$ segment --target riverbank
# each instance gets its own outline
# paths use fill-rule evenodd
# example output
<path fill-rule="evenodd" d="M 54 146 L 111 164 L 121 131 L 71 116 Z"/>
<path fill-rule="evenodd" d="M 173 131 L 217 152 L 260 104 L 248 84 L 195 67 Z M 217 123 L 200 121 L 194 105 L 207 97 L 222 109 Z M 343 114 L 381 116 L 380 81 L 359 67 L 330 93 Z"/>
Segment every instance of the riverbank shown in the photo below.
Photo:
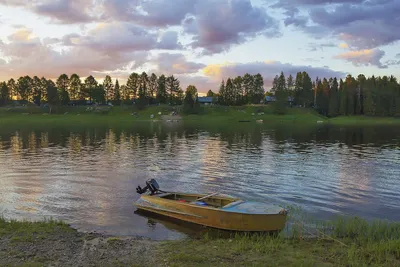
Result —
<path fill-rule="evenodd" d="M 150 241 L 135 237 L 127 237 L 123 238 L 106 236 L 98 233 L 82 233 L 73 229 L 63 222 L 52 221 L 42 222 L 28 222 L 6 221 L 0 218 L 0 266 L 92 266 L 157 266 L 155 255 L 157 242 Z"/>
<path fill-rule="evenodd" d="M 354 218 L 338 220 L 330 224 L 325 224 L 325 229 L 333 229 L 329 235 L 324 230 L 317 231 L 313 237 L 306 237 L 301 227 L 295 230 L 291 236 L 248 235 L 238 234 L 229 238 L 213 238 L 205 236 L 200 239 L 188 239 L 176 241 L 153 241 L 132 237 L 114 237 L 101 235 L 96 233 L 92 234 L 80 233 L 61 222 L 50 221 L 46 222 L 10 222 L 0 219 L 0 265 L 21 266 L 171 266 L 327 266 L 400 266 L 400 224 L 381 221 L 369 224 L 363 220 Z"/>
<path fill-rule="evenodd" d="M 201 114 L 184 115 L 180 111 L 180 107 L 166 106 L 152 106 L 142 110 L 138 110 L 128 106 L 122 107 L 101 107 L 97 108 L 79 107 L 64 107 L 59 109 L 57 114 L 48 114 L 42 109 L 36 107 L 16 108 L 0 108 L 0 126 L 20 126 L 31 127 L 49 125 L 56 127 L 68 126 L 95 126 L 99 125 L 116 126 L 130 126 L 134 124 L 149 122 L 154 123 L 163 123 L 182 122 L 188 124 L 213 125 L 237 125 L 241 127 L 245 124 L 251 123 L 269 126 L 278 125 L 294 125 L 309 126 L 322 125 L 347 126 L 359 126 L 400 125 L 400 118 L 356 116 L 342 116 L 333 118 L 329 118 L 319 115 L 315 110 L 300 108 L 288 108 L 287 114 L 283 115 L 275 115 L 271 106 L 265 105 L 257 106 L 229 107 L 203 107 Z M 181 115 L 171 115 L 174 111 Z"/>

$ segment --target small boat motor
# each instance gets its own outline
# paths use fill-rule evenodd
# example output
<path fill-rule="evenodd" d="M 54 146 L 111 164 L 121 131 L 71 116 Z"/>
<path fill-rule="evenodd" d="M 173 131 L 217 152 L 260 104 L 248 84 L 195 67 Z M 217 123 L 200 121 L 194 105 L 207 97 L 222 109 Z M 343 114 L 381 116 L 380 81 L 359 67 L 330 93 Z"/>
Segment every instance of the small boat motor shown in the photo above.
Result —
<path fill-rule="evenodd" d="M 162 192 L 159 190 L 159 186 L 155 179 L 151 179 L 146 181 L 146 186 L 143 188 L 142 189 L 139 185 L 136 189 L 136 192 L 140 194 L 146 193 L 148 189 L 149 190 L 151 191 L 150 195 L 154 195 L 155 194 L 159 191 Z"/>

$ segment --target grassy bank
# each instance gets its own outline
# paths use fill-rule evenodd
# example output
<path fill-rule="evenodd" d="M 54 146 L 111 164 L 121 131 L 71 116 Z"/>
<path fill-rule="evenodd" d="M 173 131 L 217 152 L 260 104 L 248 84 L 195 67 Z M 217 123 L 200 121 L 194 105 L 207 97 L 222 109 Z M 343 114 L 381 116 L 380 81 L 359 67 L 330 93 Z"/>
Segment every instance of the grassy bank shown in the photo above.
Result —
<path fill-rule="evenodd" d="M 159 122 L 162 115 L 168 115 L 175 110 L 182 115 L 182 119 L 185 123 L 194 124 L 234 124 L 243 125 L 243 122 L 260 123 L 267 125 L 283 124 L 286 125 L 292 124 L 297 125 L 309 125 L 328 124 L 341 126 L 384 125 L 400 125 L 400 118 L 389 118 L 358 116 L 343 116 L 329 119 L 318 114 L 315 110 L 300 108 L 288 108 L 286 115 L 274 115 L 272 106 L 266 105 L 234 107 L 230 107 L 208 106 L 203 108 L 201 114 L 195 115 L 183 115 L 179 112 L 181 108 L 163 105 L 160 106 L 152 106 L 142 110 L 138 110 L 131 106 L 103 107 L 97 109 L 84 107 L 63 107 L 58 109 L 56 114 L 49 115 L 47 110 L 36 107 L 4 108 L 0 108 L 0 126 L 15 125 L 26 125 L 30 126 L 51 124 L 58 127 L 69 125 L 93 125 L 128 126 L 133 123 L 148 122 Z"/>
<path fill-rule="evenodd" d="M 342 219 L 332 222 L 326 222 L 315 228 L 314 236 L 306 235 L 303 227 L 298 224 L 290 236 L 281 234 L 277 236 L 238 234 L 223 238 L 203 236 L 203 238 L 161 242 L 141 240 L 134 238 L 107 237 L 96 234 L 85 234 L 77 232 L 62 223 L 50 221 L 33 223 L 23 222 L 8 222 L 0 219 L 0 260 L 0 265 L 43 266 L 50 264 L 60 264 L 64 266 L 76 266 L 80 264 L 93 264 L 97 266 L 111 265 L 116 266 L 400 266 L 400 224 L 380 221 L 369 222 L 356 218 Z"/>

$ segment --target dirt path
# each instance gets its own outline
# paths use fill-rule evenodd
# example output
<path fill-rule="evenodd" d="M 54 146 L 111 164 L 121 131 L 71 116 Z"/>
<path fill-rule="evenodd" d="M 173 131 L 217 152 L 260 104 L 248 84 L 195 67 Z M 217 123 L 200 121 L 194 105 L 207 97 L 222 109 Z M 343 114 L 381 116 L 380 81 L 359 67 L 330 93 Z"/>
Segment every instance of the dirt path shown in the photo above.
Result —
<path fill-rule="evenodd" d="M 0 235 L 0 266 L 165 266 L 163 260 L 157 261 L 155 256 L 158 242 L 132 237 L 109 237 L 99 234 L 87 234 L 78 232 L 74 230 L 66 230 L 61 226 L 59 230 L 48 233 L 39 232 L 27 235 L 15 235 L 8 234 L 4 235 Z"/>

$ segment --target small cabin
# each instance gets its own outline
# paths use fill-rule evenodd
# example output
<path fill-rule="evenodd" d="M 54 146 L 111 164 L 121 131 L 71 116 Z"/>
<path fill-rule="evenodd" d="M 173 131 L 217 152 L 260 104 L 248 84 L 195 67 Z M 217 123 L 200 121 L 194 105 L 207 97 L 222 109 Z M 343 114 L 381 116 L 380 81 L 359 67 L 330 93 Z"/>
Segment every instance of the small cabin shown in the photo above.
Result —
<path fill-rule="evenodd" d="M 213 97 L 198 97 L 198 102 L 201 104 L 205 105 L 209 105 L 213 104 Z"/>

